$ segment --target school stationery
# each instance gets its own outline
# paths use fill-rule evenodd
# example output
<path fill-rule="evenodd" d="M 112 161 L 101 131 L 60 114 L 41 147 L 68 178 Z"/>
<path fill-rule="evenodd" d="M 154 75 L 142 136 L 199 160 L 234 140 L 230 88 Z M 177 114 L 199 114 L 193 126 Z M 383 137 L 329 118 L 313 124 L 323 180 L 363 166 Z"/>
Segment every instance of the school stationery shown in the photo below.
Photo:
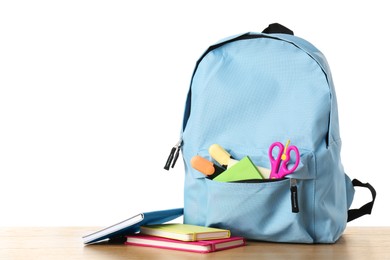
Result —
<path fill-rule="evenodd" d="M 226 170 L 216 165 L 204 158 L 198 155 L 195 156 L 191 158 L 191 166 L 195 169 L 204 174 L 209 178 L 212 179 L 219 175 L 220 174 Z"/>
<path fill-rule="evenodd" d="M 214 181 L 225 182 L 243 181 L 248 180 L 254 180 L 263 179 L 263 177 L 257 168 L 248 156 L 246 156 L 241 160 L 214 178 L 213 179 Z"/>
<path fill-rule="evenodd" d="M 208 151 L 209 151 L 210 156 L 219 163 L 222 167 L 229 168 L 233 166 L 235 164 L 239 162 L 239 161 L 233 158 L 223 147 L 218 144 L 214 144 L 210 146 Z M 269 178 L 270 174 L 270 169 L 257 165 L 258 170 L 259 170 L 261 175 L 265 178 Z"/>
<path fill-rule="evenodd" d="M 141 226 L 140 233 L 145 235 L 149 235 L 167 238 L 179 240 L 184 241 L 189 241 L 208 240 L 228 238 L 230 237 L 230 231 L 228 230 L 216 228 L 195 225 L 185 224 L 177 224 L 173 223 L 171 224 L 149 225 L 145 226 Z"/>
<path fill-rule="evenodd" d="M 269 149 L 269 156 L 271 165 L 271 169 L 270 178 L 273 179 L 278 179 L 283 178 L 287 175 L 293 173 L 297 168 L 299 164 L 300 160 L 300 156 L 298 148 L 295 146 L 289 146 L 290 141 L 289 139 L 285 147 L 281 142 L 276 142 L 271 145 Z M 291 154 L 292 150 L 295 154 L 295 163 L 291 166 L 287 166 L 291 158 Z M 278 149 L 276 157 L 273 156 L 273 151 Z M 277 149 L 273 149 L 276 148 L 277 146 Z"/>
<path fill-rule="evenodd" d="M 89 244 L 97 242 L 108 239 L 114 239 L 135 233 L 140 231 L 140 225 L 153 224 L 158 224 L 167 222 L 183 215 L 183 208 L 179 208 L 175 209 L 171 209 L 165 210 L 140 213 L 118 223 L 84 236 L 82 237 L 84 244 Z"/>
<path fill-rule="evenodd" d="M 233 237 L 222 239 L 211 240 L 195 241 L 184 242 L 184 241 L 158 237 L 139 234 L 135 234 L 137 235 L 127 236 L 126 245 L 152 247 L 166 249 L 172 249 L 176 250 L 193 252 L 202 253 L 208 253 L 243 246 L 245 245 L 245 239 L 242 237 Z"/>
<path fill-rule="evenodd" d="M 238 162 L 237 160 L 234 160 L 232 156 L 222 147 L 218 144 L 214 144 L 210 146 L 208 151 L 209 151 L 210 156 L 220 164 L 221 166 L 226 168 Z"/>
<path fill-rule="evenodd" d="M 371 212 L 375 199 L 376 191 L 370 184 L 351 180 L 345 172 L 340 158 L 341 140 L 340 136 L 336 95 L 331 73 L 325 57 L 315 46 L 301 38 L 294 36 L 291 30 L 278 24 L 272 24 L 262 32 L 250 32 L 225 38 L 206 49 L 195 64 L 186 101 L 179 144 L 183 157 L 185 167 L 184 198 L 184 222 L 188 224 L 205 225 L 228 229 L 235 235 L 263 241 L 305 243 L 333 243 L 341 236 L 348 222 Z M 190 159 L 197 154 L 208 159 L 208 148 L 216 143 L 228 151 L 233 151 L 236 161 L 249 156 L 255 165 L 270 166 L 269 153 L 270 145 L 278 140 L 288 139 L 299 148 L 299 158 L 287 147 L 285 161 L 280 157 L 280 167 L 274 166 L 274 172 L 285 173 L 295 168 L 294 173 L 286 175 L 282 178 L 255 180 L 259 183 L 225 182 L 216 181 L 222 174 L 212 180 L 190 166 Z M 358 209 L 350 209 L 354 196 L 355 186 L 362 186 L 371 190 L 372 200 Z M 275 144 L 273 158 L 278 159 L 276 153 L 279 146 Z M 286 163 L 289 152 L 291 158 Z"/>

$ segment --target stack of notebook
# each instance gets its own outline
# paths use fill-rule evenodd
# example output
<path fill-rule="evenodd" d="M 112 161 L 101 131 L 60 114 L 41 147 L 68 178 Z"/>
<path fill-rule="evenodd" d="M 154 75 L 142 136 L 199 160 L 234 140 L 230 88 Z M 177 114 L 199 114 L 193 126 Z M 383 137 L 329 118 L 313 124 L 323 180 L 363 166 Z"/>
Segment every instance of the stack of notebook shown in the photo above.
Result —
<path fill-rule="evenodd" d="M 241 237 L 232 237 L 229 230 L 207 227 L 185 224 L 161 224 L 157 225 L 151 225 L 141 226 L 140 233 L 127 236 L 126 245 L 133 245 L 171 249 L 205 253 L 242 246 L 245 245 L 245 240 Z"/>
<path fill-rule="evenodd" d="M 183 208 L 173 209 L 141 213 L 113 225 L 89 234 L 82 237 L 86 245 L 100 243 L 103 241 L 110 240 L 116 243 L 124 243 L 127 245 L 132 245 L 181 250 L 186 251 L 206 253 L 245 245 L 245 240 L 241 237 L 232 237 L 229 230 L 183 224 L 163 224 L 183 215 Z"/>

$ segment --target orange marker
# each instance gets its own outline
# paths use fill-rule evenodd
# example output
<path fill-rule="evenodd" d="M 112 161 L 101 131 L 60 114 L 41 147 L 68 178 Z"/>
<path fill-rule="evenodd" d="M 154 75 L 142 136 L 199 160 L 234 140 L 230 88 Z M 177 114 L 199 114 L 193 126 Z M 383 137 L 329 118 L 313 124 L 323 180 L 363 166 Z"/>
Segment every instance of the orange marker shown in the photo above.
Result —
<path fill-rule="evenodd" d="M 210 161 L 198 155 L 195 156 L 191 158 L 191 166 L 195 169 L 207 176 L 207 177 L 211 179 L 217 176 L 224 171 L 224 169 L 214 164 Z"/>

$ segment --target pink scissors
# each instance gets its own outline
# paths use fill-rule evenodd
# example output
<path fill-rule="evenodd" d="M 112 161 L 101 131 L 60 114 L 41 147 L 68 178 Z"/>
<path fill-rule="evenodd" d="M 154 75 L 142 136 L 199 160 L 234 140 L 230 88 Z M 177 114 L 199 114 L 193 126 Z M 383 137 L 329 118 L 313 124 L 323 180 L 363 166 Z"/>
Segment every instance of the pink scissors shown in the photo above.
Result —
<path fill-rule="evenodd" d="M 269 156 L 271 164 L 271 168 L 270 179 L 280 178 L 284 178 L 286 175 L 290 174 L 295 171 L 299 164 L 300 160 L 300 156 L 298 148 L 295 146 L 289 146 L 290 141 L 289 139 L 285 147 L 281 142 L 276 142 L 271 145 L 269 149 Z M 291 151 L 294 151 L 296 156 L 296 161 L 292 168 L 288 168 L 288 162 L 289 162 L 291 158 L 290 153 L 291 155 Z M 277 146 L 279 150 L 278 153 L 277 158 L 273 158 L 273 149 Z"/>

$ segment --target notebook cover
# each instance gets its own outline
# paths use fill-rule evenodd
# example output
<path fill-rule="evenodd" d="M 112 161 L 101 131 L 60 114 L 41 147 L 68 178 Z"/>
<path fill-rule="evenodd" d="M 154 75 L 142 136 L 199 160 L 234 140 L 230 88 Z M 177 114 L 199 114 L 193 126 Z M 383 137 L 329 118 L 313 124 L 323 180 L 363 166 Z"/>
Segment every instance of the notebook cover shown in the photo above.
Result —
<path fill-rule="evenodd" d="M 163 224 L 159 225 L 155 225 L 141 226 L 141 234 L 147 235 L 158 236 L 162 237 L 187 241 L 218 239 L 226 238 L 230 237 L 230 231 L 228 230 L 216 228 L 208 227 L 186 224 Z M 198 236 L 203 236 L 200 240 Z"/>
<path fill-rule="evenodd" d="M 125 242 L 126 245 L 130 245 L 150 247 L 166 249 L 170 249 L 182 251 L 202 253 L 206 253 L 233 248 L 245 245 L 245 239 L 242 237 L 232 237 L 223 239 L 200 241 L 183 241 L 165 238 L 158 237 L 139 234 L 127 236 L 127 242 Z"/>
<path fill-rule="evenodd" d="M 183 215 L 183 208 L 178 208 L 174 209 L 165 210 L 140 213 L 131 217 L 130 218 L 118 223 L 82 237 L 85 244 L 89 244 L 101 241 L 107 239 L 114 239 L 139 232 L 141 225 L 148 225 L 159 224 L 167 222 Z"/>

